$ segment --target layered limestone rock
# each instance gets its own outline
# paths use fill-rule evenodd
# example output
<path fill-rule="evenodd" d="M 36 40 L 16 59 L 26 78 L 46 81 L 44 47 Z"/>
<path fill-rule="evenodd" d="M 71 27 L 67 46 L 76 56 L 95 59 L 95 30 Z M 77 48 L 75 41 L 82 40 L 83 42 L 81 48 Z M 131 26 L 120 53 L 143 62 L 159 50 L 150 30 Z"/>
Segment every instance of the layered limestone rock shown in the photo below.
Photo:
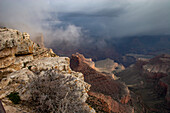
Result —
<path fill-rule="evenodd" d="M 143 69 L 148 71 L 151 74 L 147 75 L 152 78 L 156 78 L 159 79 L 159 83 L 160 87 L 163 87 L 161 88 L 165 89 L 166 96 L 165 97 L 165 98 L 169 105 L 170 101 L 170 74 L 169 76 L 170 72 L 170 55 L 168 54 L 164 54 L 153 58 L 154 59 L 149 60 L 149 61 L 145 66 L 144 64 Z"/>
<path fill-rule="evenodd" d="M 91 68 L 96 69 L 95 64 L 92 60 L 91 58 L 86 58 L 81 54 L 78 53 L 78 52 L 75 54 L 79 55 L 79 57 L 82 61 L 83 62 L 84 62 L 90 66 Z"/>
<path fill-rule="evenodd" d="M 34 60 L 35 59 L 39 59 L 45 57 L 57 57 L 57 56 L 53 51 L 52 49 L 42 48 L 41 48 L 36 44 L 34 44 L 33 55 Z"/>
<path fill-rule="evenodd" d="M 118 77 L 127 84 L 128 88 L 129 86 L 133 92 L 137 94 L 136 95 L 143 99 L 144 100 L 140 100 L 140 105 L 145 105 L 142 107 L 146 110 L 145 111 L 151 112 L 166 113 L 169 111 L 170 99 L 169 100 L 170 94 L 170 87 L 170 76 L 170 55 L 166 54 L 164 54 L 155 57 L 149 60 L 138 60 L 133 66 L 129 67 L 123 71 L 117 74 Z M 143 101 L 144 103 L 141 102 Z"/>
<path fill-rule="evenodd" d="M 68 57 L 51 57 L 47 58 L 43 57 L 45 58 L 37 59 L 31 62 L 26 65 L 30 70 L 34 72 L 38 72 L 43 70 L 56 69 L 61 72 L 63 71 L 67 71 L 71 73 L 71 68 L 70 70 L 69 63 L 70 61 Z"/>
<path fill-rule="evenodd" d="M 12 48 L 17 46 L 17 43 L 16 38 L 14 38 L 13 34 L 18 32 L 15 30 L 13 30 L 9 29 L 11 30 L 7 29 L 0 29 L 0 50 L 2 50 L 8 48 Z"/>
<path fill-rule="evenodd" d="M 108 96 L 101 93 L 91 92 L 88 93 L 90 97 L 87 101 L 88 101 L 90 105 L 90 103 L 95 103 L 97 107 L 95 108 L 99 110 L 99 111 L 103 111 L 109 113 L 113 113 L 111 112 L 118 113 L 133 113 L 134 111 L 134 109 L 133 109 L 129 106 L 125 104 L 121 104 L 113 99 L 112 98 L 111 96 Z M 93 107 L 93 104 L 92 105 Z"/>
<path fill-rule="evenodd" d="M 116 81 L 112 79 L 108 76 L 104 74 L 97 71 L 88 65 L 89 64 L 83 61 L 86 61 L 84 57 L 81 56 L 83 55 L 76 53 L 78 54 L 73 54 L 71 58 L 70 65 L 71 69 L 73 69 L 75 71 L 82 72 L 84 76 L 86 82 L 90 84 L 91 84 L 90 92 L 99 93 L 100 93 L 104 96 L 109 95 L 110 97 L 110 101 L 117 101 L 118 106 L 121 106 L 125 109 L 121 111 L 119 108 L 116 108 L 117 105 L 113 106 L 108 106 L 108 109 L 114 112 L 117 110 L 120 112 L 125 113 L 133 113 L 133 108 L 130 106 L 125 107 L 123 104 L 127 104 L 130 99 L 130 93 L 128 89 L 125 84 L 122 83 L 118 81 Z M 103 99 L 107 104 L 108 100 L 104 100 L 108 97 L 103 98 Z M 100 97 L 96 96 L 94 97 L 98 98 Z M 122 112 L 123 111 L 125 112 Z"/>
<path fill-rule="evenodd" d="M 51 49 L 43 48 L 38 47 L 38 45 L 32 41 L 31 41 L 29 37 L 30 37 L 28 33 L 22 33 L 16 30 L 4 28 L 5 29 L 1 28 L 0 31 L 0 78 L 6 74 L 19 70 L 23 68 L 24 68 L 25 64 L 31 61 L 31 60 L 40 58 L 45 57 L 54 57 L 56 56 L 54 52 Z"/>
<path fill-rule="evenodd" d="M 50 70 L 56 75 L 56 79 L 61 75 L 66 79 L 63 79 L 67 81 L 61 81 L 65 87 L 70 88 L 71 94 L 74 94 L 78 96 L 75 100 L 83 105 L 83 108 L 81 110 L 83 110 L 89 113 L 95 113 L 94 109 L 92 108 L 87 104 L 85 102 L 88 96 L 87 92 L 90 88 L 90 85 L 88 83 L 84 82 L 84 77 L 82 73 L 76 72 L 71 70 L 70 65 L 70 59 L 67 57 L 59 57 L 50 49 L 45 48 L 41 48 L 35 43 L 31 41 L 28 34 L 26 33 L 22 33 L 16 30 L 9 29 L 3 28 L 5 29 L 0 29 L 0 81 L 1 79 L 0 86 L 0 98 L 2 101 L 4 106 L 8 113 L 12 113 L 17 112 L 17 113 L 28 112 L 34 112 L 34 111 L 26 106 L 22 105 L 22 102 L 19 105 L 15 105 L 11 103 L 11 102 L 6 96 L 10 94 L 12 92 L 18 92 L 20 97 L 22 101 L 28 101 L 30 95 L 30 91 L 27 86 L 35 79 L 45 74 Z M 80 109 L 74 109 L 78 111 L 81 109 L 79 108 Z M 69 112 L 72 113 L 71 109 Z M 70 86 L 75 86 L 73 87 L 68 87 Z"/>
<path fill-rule="evenodd" d="M 150 60 L 149 61 L 146 65 L 143 66 L 143 69 L 149 71 L 147 72 L 155 73 L 159 73 L 166 74 L 170 73 L 170 55 L 166 54 L 164 54 L 159 56 L 158 56 Z"/>
<path fill-rule="evenodd" d="M 16 49 L 13 47 L 17 47 L 16 50 L 17 50 L 15 54 L 26 54 L 33 53 L 33 45 L 34 43 L 30 40 L 29 35 L 28 33 L 22 33 L 16 30 L 10 29 L 0 29 L 0 39 L 1 43 L 0 46 L 0 50 L 2 50 L 8 48 L 12 48 Z"/>
<path fill-rule="evenodd" d="M 26 86 L 30 84 L 28 83 L 31 83 L 31 80 L 36 79 L 36 77 L 41 76 L 46 73 L 47 70 L 53 69 L 53 72 L 56 73 L 56 79 L 60 74 L 64 75 L 65 79 L 62 79 L 66 81 L 62 81 L 63 83 L 62 87 L 63 86 L 65 85 L 65 87 L 72 88 L 72 93 L 76 94 L 79 97 L 77 101 L 78 103 L 78 101 L 82 103 L 86 109 L 86 111 L 88 107 L 89 112 L 94 113 L 95 111 L 88 106 L 85 102 L 88 96 L 88 94 L 87 93 L 90 88 L 90 85 L 85 82 L 84 83 L 84 79 L 83 74 L 76 72 L 72 71 L 68 66 L 69 66 L 69 62 L 68 58 L 64 57 L 65 58 L 56 57 L 56 58 L 49 59 L 51 58 L 46 58 L 46 60 L 42 59 L 38 60 L 36 60 L 36 64 L 33 60 L 33 63 L 28 64 L 28 66 L 33 66 L 36 68 L 36 72 L 35 70 L 31 71 L 27 68 L 24 68 L 18 71 L 14 72 L 10 74 L 5 78 L 2 79 L 0 86 L 1 89 L 0 94 L 0 98 L 3 99 L 12 92 L 19 92 L 19 93 L 21 100 L 25 100 L 26 101 L 29 99 L 30 95 L 29 96 L 30 91 L 29 90 L 28 91 Z M 48 64 L 47 62 L 48 59 Z M 69 68 L 64 68 L 67 67 Z M 69 112 L 71 113 L 71 111 Z"/>
<path fill-rule="evenodd" d="M 21 46 L 17 46 L 17 53 L 15 53 L 19 55 L 24 54 L 32 54 L 33 52 L 33 44 L 34 44 L 30 39 L 30 37 L 28 33 L 23 33 L 22 36 L 17 37 L 19 38 L 17 41 L 17 45 L 23 45 Z"/>

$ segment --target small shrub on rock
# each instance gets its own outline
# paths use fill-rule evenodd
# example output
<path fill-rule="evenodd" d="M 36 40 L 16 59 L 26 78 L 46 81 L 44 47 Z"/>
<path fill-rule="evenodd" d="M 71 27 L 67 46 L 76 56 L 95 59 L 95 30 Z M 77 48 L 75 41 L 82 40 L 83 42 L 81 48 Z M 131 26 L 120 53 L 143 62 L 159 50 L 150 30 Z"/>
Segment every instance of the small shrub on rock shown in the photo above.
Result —
<path fill-rule="evenodd" d="M 56 70 L 48 70 L 50 71 L 45 71 L 45 73 L 44 74 L 40 74 L 40 76 L 33 80 L 31 84 L 29 85 L 30 93 L 31 94 L 30 99 L 29 99 L 32 104 L 33 105 L 36 112 L 45 113 L 75 113 L 79 112 L 83 113 L 85 111 L 80 111 L 84 109 L 82 109 L 82 102 L 80 99 L 82 95 L 80 95 L 78 94 L 82 91 L 81 90 L 78 86 L 77 88 L 75 84 L 73 81 L 74 78 L 70 77 L 72 76 L 69 76 L 58 74 L 54 71 Z"/>
<path fill-rule="evenodd" d="M 21 100 L 18 92 L 11 92 L 7 97 L 15 104 L 19 104 L 19 103 Z"/>

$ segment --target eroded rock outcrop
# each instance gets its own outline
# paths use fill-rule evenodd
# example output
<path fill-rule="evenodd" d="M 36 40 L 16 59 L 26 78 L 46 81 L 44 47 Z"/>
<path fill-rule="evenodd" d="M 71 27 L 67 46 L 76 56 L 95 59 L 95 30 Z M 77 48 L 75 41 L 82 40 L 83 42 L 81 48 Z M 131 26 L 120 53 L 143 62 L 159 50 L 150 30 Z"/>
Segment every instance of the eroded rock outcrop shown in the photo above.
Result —
<path fill-rule="evenodd" d="M 166 94 L 165 98 L 169 105 L 170 101 L 170 74 L 169 76 L 170 72 L 170 55 L 166 54 L 165 54 L 155 57 L 148 62 L 148 63 L 143 66 L 143 69 L 148 71 L 151 74 L 148 74 L 148 76 L 154 79 L 159 79 L 159 81 L 158 85 L 164 89 L 165 89 L 165 92 Z"/>
<path fill-rule="evenodd" d="M 160 75 L 160 78 L 167 75 L 169 72 L 170 74 L 170 55 L 166 54 L 165 54 L 158 56 L 150 60 L 149 61 L 147 64 L 143 65 L 143 69 L 149 71 L 147 72 L 155 73 L 155 75 L 159 73 L 159 74 L 162 74 L 162 76 Z M 156 77 L 158 76 L 154 76 L 152 77 Z M 159 79 L 159 76 L 158 77 Z"/>
<path fill-rule="evenodd" d="M 126 102 L 127 104 L 130 99 L 130 93 L 128 89 L 125 84 L 122 83 L 118 81 L 116 81 L 112 79 L 108 76 L 102 73 L 97 71 L 90 66 L 84 61 L 86 61 L 84 57 L 83 58 L 81 54 L 75 53 L 77 54 L 73 54 L 71 58 L 70 64 L 71 70 L 72 68 L 75 72 L 76 71 L 83 73 L 85 81 L 86 82 L 90 84 L 91 84 L 90 92 L 89 93 L 90 95 L 93 94 L 92 96 L 96 96 L 94 97 L 101 99 L 106 103 L 108 103 L 108 101 L 114 105 L 107 105 L 107 108 L 112 112 L 133 113 L 133 109 L 132 107 L 127 105 L 125 108 Z M 119 106 L 120 106 L 124 109 L 119 109 L 118 105 Z M 103 98 L 102 98 L 99 96 L 97 96 L 101 94 Z M 107 112 L 109 112 L 108 110 Z M 110 99 L 107 99 L 108 98 Z"/>
<path fill-rule="evenodd" d="M 30 37 L 28 33 L 22 33 L 16 30 L 4 28 L 5 29 L 0 29 L 0 76 L 4 76 L 6 73 L 10 73 L 19 70 L 24 67 L 26 63 L 31 61 L 32 60 L 37 58 L 48 57 L 56 56 L 52 50 L 46 48 L 42 48 L 38 47 L 38 45 L 32 41 L 31 41 L 29 37 Z"/>
<path fill-rule="evenodd" d="M 0 29 L 0 76 L 1 80 L 0 85 L 0 99 L 2 100 L 3 104 L 9 113 L 13 113 L 14 111 L 18 113 L 27 112 L 35 112 L 29 106 L 29 108 L 24 104 L 22 102 L 23 101 L 27 102 L 29 98 L 31 90 L 27 87 L 33 80 L 47 73 L 47 72 L 51 72 L 55 74 L 57 80 L 58 76 L 62 75 L 62 80 L 63 86 L 67 87 L 71 92 L 71 94 L 73 94 L 77 95 L 75 99 L 75 101 L 79 101 L 82 105 L 81 111 L 83 110 L 86 112 L 94 113 L 95 112 L 93 108 L 92 108 L 87 104 L 85 102 L 88 96 L 87 92 L 90 88 L 90 85 L 88 83 L 84 82 L 84 77 L 82 73 L 76 72 L 71 70 L 69 66 L 70 65 L 70 61 L 68 57 L 59 57 L 50 49 L 45 48 L 41 48 L 35 43 L 31 41 L 28 34 L 26 33 L 22 33 L 16 30 L 8 29 L 4 28 L 6 29 Z M 15 105 L 11 103 L 11 101 L 6 97 L 12 92 L 18 92 L 21 99 L 21 102 L 19 105 Z M 78 109 L 68 111 L 71 113 L 74 111 L 79 111 L 80 109 L 81 108 L 76 108 Z M 68 87 L 70 86 L 75 86 L 73 87 Z"/>
<path fill-rule="evenodd" d="M 95 108 L 100 110 L 98 111 L 102 111 L 110 113 L 114 112 L 117 113 L 129 113 L 134 112 L 132 108 L 125 104 L 121 104 L 113 99 L 111 96 L 105 95 L 101 93 L 91 92 L 88 93 L 90 97 L 87 102 L 93 106 L 96 104 L 97 107 Z"/>
<path fill-rule="evenodd" d="M 131 66 L 116 75 L 129 86 L 131 90 L 139 96 L 139 97 L 144 99 L 145 100 L 140 100 L 139 104 L 144 105 L 144 106 L 145 111 L 146 109 L 148 112 L 167 113 L 168 113 L 170 109 L 169 105 L 170 101 L 169 99 L 170 95 L 169 96 L 170 89 L 169 91 L 170 81 L 169 77 L 170 71 L 170 55 L 166 54 L 164 54 L 155 57 L 149 60 L 144 60 L 140 59 L 140 60 L 136 62 L 137 63 Z M 144 101 L 144 103 L 141 102 Z M 145 107 L 145 106 L 149 106 L 147 107 Z"/>

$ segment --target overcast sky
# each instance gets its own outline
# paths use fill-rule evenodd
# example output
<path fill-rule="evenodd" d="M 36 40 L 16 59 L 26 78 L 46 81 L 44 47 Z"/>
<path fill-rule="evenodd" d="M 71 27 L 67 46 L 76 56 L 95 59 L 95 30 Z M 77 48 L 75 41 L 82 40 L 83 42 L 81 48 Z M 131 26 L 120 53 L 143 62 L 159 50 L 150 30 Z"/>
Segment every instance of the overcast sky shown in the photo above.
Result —
<path fill-rule="evenodd" d="M 48 42 L 50 37 L 52 41 L 53 39 L 68 40 L 77 42 L 83 37 L 88 36 L 94 37 L 93 36 L 105 38 L 126 37 L 130 36 L 151 35 L 165 35 L 170 34 L 170 0 L 0 0 L 0 26 L 4 26 L 17 29 L 28 32 L 33 36 L 37 33 L 43 33 Z"/>

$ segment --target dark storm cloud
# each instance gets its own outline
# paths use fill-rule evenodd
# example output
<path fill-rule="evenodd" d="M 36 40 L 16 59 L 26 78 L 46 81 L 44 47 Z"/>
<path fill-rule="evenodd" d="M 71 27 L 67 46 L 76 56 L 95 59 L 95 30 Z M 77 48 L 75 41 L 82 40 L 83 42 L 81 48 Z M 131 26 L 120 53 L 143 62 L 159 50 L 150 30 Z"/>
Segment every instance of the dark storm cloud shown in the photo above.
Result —
<path fill-rule="evenodd" d="M 94 4 L 93 3 L 94 7 L 95 10 L 91 9 L 91 4 L 87 5 L 89 6 L 83 5 L 86 6 L 86 10 L 82 11 L 81 8 L 79 10 L 73 11 L 66 11 L 59 14 L 58 16 L 61 20 L 75 24 L 85 28 L 86 29 L 88 29 L 91 34 L 95 34 L 98 36 L 107 37 L 124 37 L 138 35 L 163 35 L 170 34 L 170 30 L 169 32 L 170 26 L 170 16 L 169 9 L 170 1 L 166 0 L 149 0 L 151 1 L 145 0 L 124 0 L 116 1 L 118 0 L 115 0 L 111 1 L 105 1 L 105 5 L 98 5 L 97 11 Z"/>
<path fill-rule="evenodd" d="M 170 29 L 170 15 L 169 11 L 170 9 L 169 4 L 170 6 L 170 1 L 168 0 L 152 0 L 150 1 L 140 0 L 137 2 L 132 2 L 130 6 L 127 9 L 127 13 L 123 15 L 122 15 L 115 20 L 111 22 L 115 27 L 111 29 L 114 31 L 116 31 L 117 36 L 126 36 L 131 35 L 129 36 L 138 35 L 160 35 L 170 34 L 169 30 L 167 29 Z M 118 32 L 119 29 L 122 32 Z"/>
<path fill-rule="evenodd" d="M 159 35 L 170 34 L 170 14 L 169 12 L 170 0 L 0 0 L 0 22 L 1 26 L 9 27 L 29 32 L 30 34 L 43 33 L 48 41 L 50 37 L 52 42 L 55 39 L 71 41 L 71 42 L 76 41 L 78 44 L 81 38 L 86 37 L 86 35 L 106 38 L 119 37 L 124 37 L 138 35 Z"/>
<path fill-rule="evenodd" d="M 63 13 L 59 13 L 59 17 L 62 18 L 69 18 L 84 17 L 92 17 L 90 18 L 97 17 L 117 17 L 125 11 L 121 8 L 119 9 L 113 9 L 115 10 L 111 9 L 103 9 L 96 12 L 90 13 L 91 12 L 86 13 L 82 12 L 77 12 Z"/>

